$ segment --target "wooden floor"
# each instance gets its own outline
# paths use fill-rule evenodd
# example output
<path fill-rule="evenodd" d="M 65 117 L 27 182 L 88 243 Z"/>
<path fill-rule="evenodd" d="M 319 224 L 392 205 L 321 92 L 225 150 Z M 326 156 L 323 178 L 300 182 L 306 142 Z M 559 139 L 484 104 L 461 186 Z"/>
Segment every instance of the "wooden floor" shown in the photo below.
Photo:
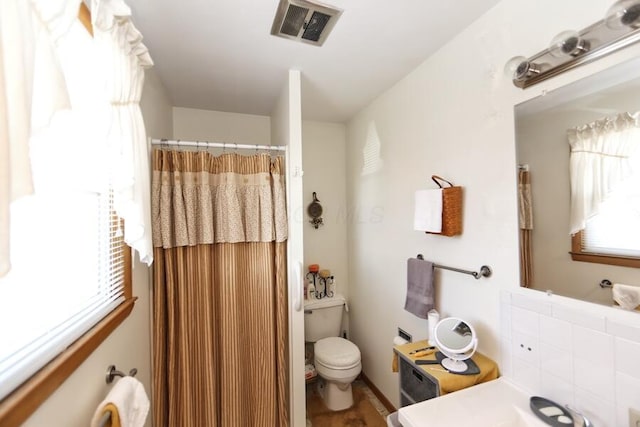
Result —
<path fill-rule="evenodd" d="M 358 380 L 353 383 L 354 405 L 349 409 L 341 411 L 331 411 L 325 406 L 316 390 L 316 383 L 307 384 L 307 419 L 311 421 L 311 427 L 387 427 L 386 418 L 388 411 L 367 386 L 364 382 Z"/>

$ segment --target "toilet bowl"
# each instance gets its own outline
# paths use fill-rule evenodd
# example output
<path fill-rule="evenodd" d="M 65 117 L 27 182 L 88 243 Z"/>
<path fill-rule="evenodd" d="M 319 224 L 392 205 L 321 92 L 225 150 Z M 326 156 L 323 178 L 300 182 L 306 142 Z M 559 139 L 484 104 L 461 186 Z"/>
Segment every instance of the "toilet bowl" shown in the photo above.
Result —
<path fill-rule="evenodd" d="M 353 397 L 351 384 L 361 371 L 361 353 L 357 346 L 344 338 L 339 337 L 341 330 L 342 316 L 346 306 L 346 301 L 342 295 L 337 294 L 333 297 L 305 301 L 305 341 L 314 343 L 314 365 L 319 378 L 318 385 L 318 391 L 328 409 L 335 411 L 345 409 L 353 405 Z"/>
<path fill-rule="evenodd" d="M 331 410 L 336 411 L 348 408 L 353 405 L 352 383 L 361 371 L 361 355 L 357 346 L 349 341 L 339 337 L 329 337 L 317 341 L 314 346 L 314 359 L 316 370 L 321 380 L 318 384 L 318 391 L 326 406 Z"/>

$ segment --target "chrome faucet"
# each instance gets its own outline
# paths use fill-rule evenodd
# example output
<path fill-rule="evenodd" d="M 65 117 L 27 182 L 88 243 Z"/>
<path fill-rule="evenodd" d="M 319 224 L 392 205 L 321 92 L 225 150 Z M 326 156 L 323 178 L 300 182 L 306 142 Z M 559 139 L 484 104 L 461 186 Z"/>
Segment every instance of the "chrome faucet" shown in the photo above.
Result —
<path fill-rule="evenodd" d="M 576 427 L 595 427 L 588 418 L 580 412 L 574 409 L 569 405 L 565 405 L 566 408 L 570 413 L 573 419 L 573 426 Z"/>

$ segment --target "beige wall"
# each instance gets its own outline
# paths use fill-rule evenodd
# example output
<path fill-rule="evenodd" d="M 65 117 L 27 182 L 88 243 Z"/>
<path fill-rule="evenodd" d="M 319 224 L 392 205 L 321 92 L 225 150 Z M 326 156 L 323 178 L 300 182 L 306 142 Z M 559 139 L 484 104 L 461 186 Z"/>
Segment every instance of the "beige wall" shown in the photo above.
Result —
<path fill-rule="evenodd" d="M 134 367 L 138 369 L 137 377 L 144 385 L 148 395 L 151 396 L 150 381 L 151 376 L 150 359 L 150 269 L 136 261 L 133 272 L 133 293 L 138 299 L 131 314 L 89 357 L 23 425 L 27 427 L 85 427 L 89 425 L 92 416 L 97 406 L 104 398 L 111 386 L 106 385 L 104 378 L 108 365 L 115 364 L 119 370 L 127 372 Z M 172 136 L 171 107 L 162 84 L 152 68 L 147 74 L 141 104 L 148 135 L 156 137 Z M 146 425 L 152 426 L 149 416 Z"/>
<path fill-rule="evenodd" d="M 639 53 L 637 46 L 565 74 L 526 90 L 516 89 L 503 71 L 507 60 L 517 55 L 532 55 L 546 47 L 555 34 L 569 28 L 582 28 L 602 18 L 608 5 L 600 2 L 503 0 L 411 73 L 361 111 L 347 125 L 347 198 L 351 209 L 360 213 L 349 221 L 349 292 L 352 309 L 350 315 L 351 336 L 362 352 L 363 371 L 393 403 L 398 404 L 398 376 L 390 371 L 391 341 L 400 326 L 418 338 L 427 337 L 427 322 L 403 310 L 406 291 L 406 259 L 420 253 L 428 260 L 455 267 L 476 270 L 485 263 L 493 269 L 492 278 L 479 280 L 455 272 L 436 270 L 437 307 L 443 315 L 463 317 L 474 325 L 479 335 L 479 349 L 499 361 L 499 290 L 518 287 L 518 256 L 513 108 L 515 104 Z M 429 235 L 412 230 L 413 200 L 415 190 L 434 187 L 429 178 L 433 174 L 441 175 L 464 187 L 464 233 L 456 237 Z M 379 169 L 363 175 L 364 149 L 367 143 L 379 145 Z"/>
<path fill-rule="evenodd" d="M 304 232 L 302 224 L 292 212 L 300 212 L 302 205 L 302 138 L 301 75 L 299 70 L 289 70 L 288 75 L 281 89 L 280 94 L 271 112 L 271 138 L 277 145 L 287 146 L 286 159 L 286 186 L 288 221 L 287 255 L 288 273 L 288 297 L 289 303 L 288 312 L 289 334 L 288 338 L 289 348 L 289 405 L 291 409 L 290 418 L 293 426 L 302 426 L 305 422 L 304 344 L 304 314 L 301 308 L 302 301 L 300 277 L 303 259 Z"/>
<path fill-rule="evenodd" d="M 303 121 L 303 164 L 304 172 L 303 183 L 304 211 L 302 216 L 304 223 L 304 255 L 305 271 L 309 264 L 319 264 L 321 269 L 330 269 L 336 280 L 336 291 L 348 297 L 347 216 L 346 185 L 346 127 L 342 124 L 308 121 Z M 312 201 L 312 192 L 316 192 L 323 208 L 323 225 L 316 229 L 310 224 L 306 208 Z"/>
<path fill-rule="evenodd" d="M 271 141 L 271 120 L 269 116 L 263 116 L 222 112 L 188 108 L 173 107 L 173 130 L 175 139 L 229 143 L 230 144 L 250 144 L 269 145 Z M 275 141 L 273 145 L 280 145 Z"/>

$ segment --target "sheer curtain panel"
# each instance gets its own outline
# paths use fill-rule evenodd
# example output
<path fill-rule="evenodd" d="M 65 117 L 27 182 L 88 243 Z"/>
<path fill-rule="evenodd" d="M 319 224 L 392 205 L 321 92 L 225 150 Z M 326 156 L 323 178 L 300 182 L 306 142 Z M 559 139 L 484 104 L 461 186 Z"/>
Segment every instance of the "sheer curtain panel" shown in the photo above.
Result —
<path fill-rule="evenodd" d="M 614 117 L 606 118 L 575 128 L 568 130 L 568 141 L 571 149 L 570 163 L 571 196 L 570 233 L 573 235 L 585 228 L 586 221 L 598 212 L 602 203 L 606 199 L 613 188 L 631 174 L 630 157 L 640 146 L 640 125 L 637 114 L 622 113 Z"/>
<path fill-rule="evenodd" d="M 140 260 L 150 266 L 153 260 L 151 237 L 149 164 L 149 151 L 144 124 L 139 104 L 144 82 L 145 69 L 151 67 L 153 63 L 146 47 L 142 42 L 142 36 L 131 21 L 131 10 L 122 0 L 92 0 L 92 22 L 94 30 L 94 38 L 101 60 L 98 69 L 107 70 L 106 91 L 108 110 L 104 112 L 105 121 L 104 125 L 108 143 L 108 161 L 112 168 L 112 180 L 116 213 L 125 220 L 124 238 L 126 243 L 138 252 Z"/>
<path fill-rule="evenodd" d="M 151 261 L 149 167 L 145 132 L 138 104 L 145 70 L 152 64 L 140 34 L 131 23 L 127 7 L 120 1 L 95 2 L 92 15 L 96 15 L 93 37 L 78 19 L 80 0 L 1 0 L 0 6 L 0 244 L 0 425 L 17 425 L 48 397 L 133 309 L 129 252 L 124 243 L 125 237 L 139 250 L 144 261 Z"/>
<path fill-rule="evenodd" d="M 56 111 L 70 107 L 65 81 L 55 49 L 58 41 L 67 32 L 76 18 L 80 0 L 1 0 L 0 5 L 0 167 L 1 171 L 0 192 L 0 278 L 10 270 L 9 237 L 9 205 L 13 200 L 33 192 L 29 154 L 29 140 L 32 134 L 46 127 Z"/>

